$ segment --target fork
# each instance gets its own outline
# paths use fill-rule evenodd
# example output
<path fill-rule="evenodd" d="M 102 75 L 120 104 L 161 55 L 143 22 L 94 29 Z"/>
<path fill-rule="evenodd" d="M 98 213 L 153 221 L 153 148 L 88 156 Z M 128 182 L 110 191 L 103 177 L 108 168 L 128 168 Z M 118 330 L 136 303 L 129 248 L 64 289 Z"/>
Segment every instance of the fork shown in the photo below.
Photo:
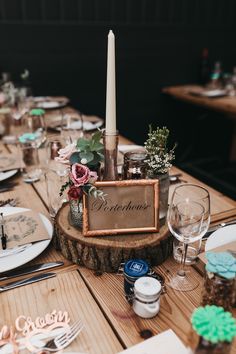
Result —
<path fill-rule="evenodd" d="M 81 320 L 78 320 L 63 333 L 50 340 L 42 347 L 37 349 L 34 353 L 35 354 L 46 351 L 51 352 L 56 352 L 65 348 L 73 341 L 82 330 L 84 327 L 84 325 Z"/>

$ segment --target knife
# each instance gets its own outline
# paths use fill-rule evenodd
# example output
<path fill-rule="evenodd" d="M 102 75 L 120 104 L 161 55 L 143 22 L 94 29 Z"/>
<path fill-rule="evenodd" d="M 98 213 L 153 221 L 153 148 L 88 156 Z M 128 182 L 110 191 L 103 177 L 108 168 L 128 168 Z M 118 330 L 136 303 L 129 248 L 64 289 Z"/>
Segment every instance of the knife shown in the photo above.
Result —
<path fill-rule="evenodd" d="M 56 273 L 43 273 L 29 278 L 18 281 L 10 282 L 3 286 L 0 286 L 0 293 L 11 289 L 29 284 L 40 281 L 46 279 L 51 278 L 56 276 Z"/>
<path fill-rule="evenodd" d="M 236 219 L 226 222 L 223 222 L 219 224 L 213 226 L 209 228 L 205 235 L 203 236 L 202 240 L 206 239 L 215 231 L 226 226 L 236 224 Z"/>
<path fill-rule="evenodd" d="M 56 261 L 58 262 L 51 262 L 39 264 L 37 264 L 12 271 L 5 273 L 5 275 L 0 277 L 0 281 L 5 280 L 16 277 L 31 274 L 39 271 L 48 269 L 61 266 L 65 264 L 64 263 L 60 261 Z"/>

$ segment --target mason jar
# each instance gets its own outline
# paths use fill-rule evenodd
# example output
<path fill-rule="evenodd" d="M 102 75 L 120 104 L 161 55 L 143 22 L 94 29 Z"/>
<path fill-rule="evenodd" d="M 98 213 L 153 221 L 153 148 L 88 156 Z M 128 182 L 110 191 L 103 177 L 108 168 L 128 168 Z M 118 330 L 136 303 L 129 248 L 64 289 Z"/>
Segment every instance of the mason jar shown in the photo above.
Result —
<path fill-rule="evenodd" d="M 124 268 L 123 274 L 124 276 L 124 287 L 125 295 L 128 297 L 132 295 L 133 295 L 133 290 L 135 281 L 141 277 L 146 276 L 149 272 L 149 265 L 144 261 L 140 259 L 131 259 L 125 263 Z"/>
<path fill-rule="evenodd" d="M 233 307 L 235 303 L 236 297 L 235 282 L 235 278 L 231 279 L 224 278 L 216 273 L 213 273 L 206 271 L 205 274 L 203 291 L 202 296 L 202 306 L 209 305 L 214 305 L 223 307 L 226 310 L 230 311 Z"/>
<path fill-rule="evenodd" d="M 231 347 L 231 343 L 227 342 L 224 341 L 224 342 L 213 343 L 209 341 L 208 341 L 202 337 L 201 338 L 200 336 L 198 345 L 194 353 L 197 354 L 229 354 L 230 352 Z"/>
<path fill-rule="evenodd" d="M 135 281 L 134 286 L 133 311 L 139 316 L 143 318 L 151 318 L 157 315 L 159 311 L 160 307 L 160 297 L 162 289 L 161 283 L 157 280 L 151 277 L 142 277 Z"/>

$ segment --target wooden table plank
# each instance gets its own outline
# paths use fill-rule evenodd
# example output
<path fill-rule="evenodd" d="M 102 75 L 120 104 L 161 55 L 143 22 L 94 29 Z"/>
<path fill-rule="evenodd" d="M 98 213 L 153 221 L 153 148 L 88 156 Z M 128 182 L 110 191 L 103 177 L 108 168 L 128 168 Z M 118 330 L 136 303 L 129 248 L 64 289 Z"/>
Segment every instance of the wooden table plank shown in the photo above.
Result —
<path fill-rule="evenodd" d="M 192 330 L 190 320 L 193 310 L 200 305 L 203 278 L 192 268 L 192 276 L 198 280 L 200 284 L 197 288 L 192 291 L 186 292 L 179 292 L 167 287 L 167 293 L 161 296 L 160 307 L 160 311 L 158 315 L 151 319 L 143 319 L 139 317 L 133 312 L 132 308 L 126 300 L 124 296 L 123 283 L 123 277 L 119 275 L 105 273 L 99 276 L 87 269 L 80 267 L 79 271 L 85 282 L 101 307 L 112 326 L 117 332 L 124 345 L 129 347 L 144 340 L 143 337 L 149 333 L 154 335 L 170 328 L 177 334 L 186 345 L 194 346 L 196 343 L 191 334 Z M 173 260 L 169 259 L 163 265 L 154 268 L 164 276 L 167 282 L 170 275 L 177 270 L 178 265 Z M 236 344 L 230 354 L 236 353 Z"/>
<path fill-rule="evenodd" d="M 179 100 L 187 102 L 193 104 L 209 109 L 217 111 L 229 115 L 232 119 L 236 119 L 236 97 L 228 96 L 223 97 L 219 98 L 214 98 L 214 99 L 206 97 L 198 96 L 192 94 L 189 92 L 198 92 L 203 90 L 203 87 L 198 85 L 184 85 L 180 86 L 175 86 L 167 87 L 163 88 L 162 92 L 167 94 Z"/>
<path fill-rule="evenodd" d="M 126 346 L 129 347 L 143 340 L 143 336 L 148 329 L 154 335 L 170 328 L 172 328 L 181 339 L 187 344 L 189 335 L 191 330 L 190 321 L 191 314 L 195 307 L 199 305 L 200 301 L 201 290 L 200 286 L 192 292 L 180 292 L 167 288 L 167 293 L 161 296 L 161 300 L 160 311 L 158 315 L 152 319 L 143 319 L 137 316 L 133 311 L 131 306 L 126 300 L 124 296 L 123 283 L 124 281 L 122 276 L 114 274 L 109 274 L 105 273 L 99 276 L 87 269 L 80 267 L 79 271 L 90 290 L 104 311 L 112 326 L 118 332 L 119 336 Z M 163 265 L 156 268 L 167 280 L 170 269 L 173 271 L 177 266 L 173 260 L 168 260 Z M 193 270 L 193 276 L 202 284 L 202 277 Z"/>
<path fill-rule="evenodd" d="M 79 351 L 91 354 L 111 354 L 116 353 L 122 350 L 122 346 L 111 329 L 109 324 L 91 295 L 77 271 L 65 272 L 58 274 L 56 278 L 47 279 L 41 282 L 14 289 L 0 294 L 0 325 L 9 324 L 13 324 L 15 319 L 20 315 L 30 316 L 34 320 L 39 316 L 44 316 L 45 314 L 55 310 L 67 311 L 70 317 L 72 322 L 80 318 L 84 324 L 85 328 L 73 343 L 64 351 Z"/>

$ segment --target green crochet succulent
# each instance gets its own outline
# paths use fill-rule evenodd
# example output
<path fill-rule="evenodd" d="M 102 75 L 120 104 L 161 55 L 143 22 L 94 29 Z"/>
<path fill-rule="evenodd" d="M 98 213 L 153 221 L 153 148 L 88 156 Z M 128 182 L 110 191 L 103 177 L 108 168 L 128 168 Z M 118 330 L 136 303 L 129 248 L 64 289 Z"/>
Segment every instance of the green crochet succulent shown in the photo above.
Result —
<path fill-rule="evenodd" d="M 193 328 L 199 336 L 201 336 L 206 340 L 212 343 L 225 342 L 231 342 L 236 335 L 236 322 L 231 313 L 224 311 L 223 307 L 218 307 L 214 305 L 211 306 L 207 305 L 207 306 L 198 308 L 193 312 L 191 320 Z"/>
<path fill-rule="evenodd" d="M 232 256 L 229 252 L 221 252 L 219 253 L 209 252 L 205 254 L 208 262 L 206 265 L 206 269 L 208 272 L 215 273 L 227 279 L 231 279 L 235 278 L 236 274 L 236 258 Z"/>
<path fill-rule="evenodd" d="M 31 116 L 40 116 L 45 114 L 45 111 L 43 109 L 39 108 L 35 108 L 31 110 L 30 113 Z"/>

